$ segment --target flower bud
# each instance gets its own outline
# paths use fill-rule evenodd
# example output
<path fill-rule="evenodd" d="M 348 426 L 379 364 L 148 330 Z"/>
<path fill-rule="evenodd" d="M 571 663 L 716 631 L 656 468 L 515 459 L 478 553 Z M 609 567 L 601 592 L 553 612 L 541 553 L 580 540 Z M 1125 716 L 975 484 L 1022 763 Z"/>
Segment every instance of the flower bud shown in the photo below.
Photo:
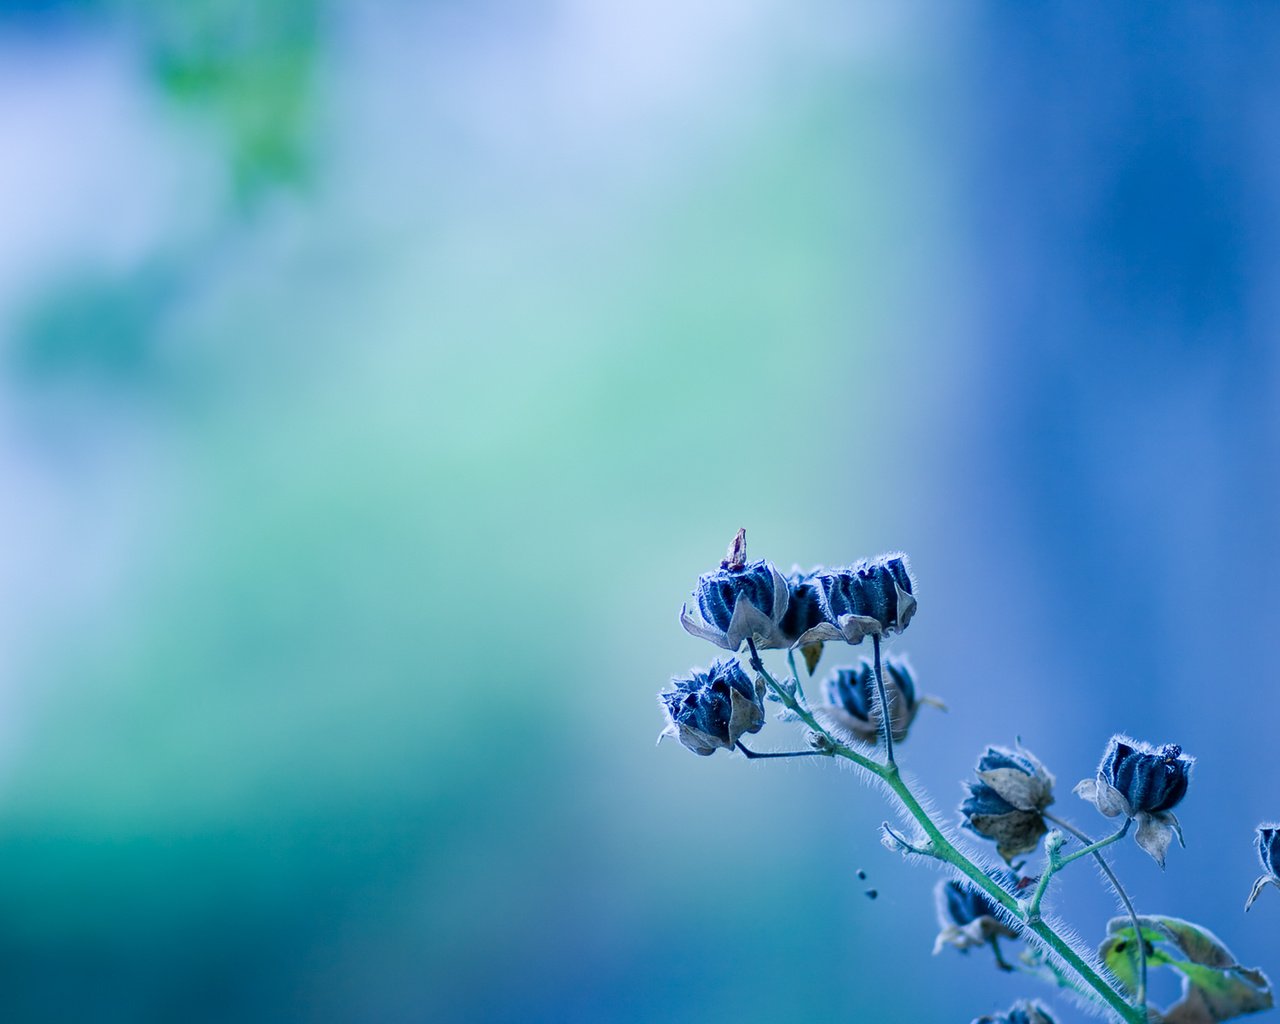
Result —
<path fill-rule="evenodd" d="M 735 659 L 716 661 L 707 671 L 692 670 L 690 678 L 674 680 L 674 688 L 658 694 L 668 718 L 668 724 L 659 737 L 674 736 L 688 749 L 699 755 L 709 755 L 721 748 L 732 750 L 742 735 L 759 732 L 765 723 L 763 686 L 751 681 Z"/>
<path fill-rule="evenodd" d="M 980 1017 L 975 1019 L 971 1024 L 1055 1024 L 1054 1020 L 1040 1001 L 1027 1001 L 1023 1000 L 1014 1005 L 1007 1013 Z"/>
<path fill-rule="evenodd" d="M 864 658 L 856 667 L 836 668 L 823 682 L 824 707 L 830 717 L 861 740 L 875 743 L 880 725 L 873 664 Z M 890 709 L 890 720 L 895 741 L 904 741 L 922 703 L 940 704 L 935 698 L 918 696 L 912 671 L 906 658 L 890 656 L 885 658 L 882 665 L 885 693 Z"/>
<path fill-rule="evenodd" d="M 793 647 L 798 645 L 809 675 L 813 674 L 822 655 L 823 645 L 822 640 L 810 640 L 802 644 L 799 640 L 815 627 L 825 622 L 818 597 L 818 591 L 812 580 L 818 569 L 806 573 L 794 566 L 787 578 L 788 586 L 788 602 L 787 611 L 781 623 L 782 632 Z"/>
<path fill-rule="evenodd" d="M 1194 759 L 1183 755 L 1179 745 L 1165 745 L 1158 748 L 1118 735 L 1112 738 L 1100 764 L 1095 779 L 1084 780 L 1075 787 L 1075 792 L 1108 817 L 1124 816 L 1136 820 L 1139 826 L 1135 839 L 1163 868 L 1167 849 L 1174 834 L 1184 846 L 1180 825 L 1172 810 L 1186 795 Z"/>
<path fill-rule="evenodd" d="M 940 929 L 933 951 L 935 955 L 947 944 L 963 951 L 992 943 L 1000 936 L 1013 937 L 1017 934 L 1001 917 L 997 906 L 987 894 L 969 883 L 952 879 L 940 881 L 935 889 L 936 910 Z M 1012 876 L 1003 873 L 996 881 L 1004 887 L 1009 888 L 1003 883 L 1012 881 Z"/>
<path fill-rule="evenodd" d="M 908 626 L 917 606 L 913 583 L 905 555 L 885 555 L 873 561 L 863 561 L 847 568 L 819 570 L 811 575 L 810 581 L 815 589 L 823 621 L 813 624 L 793 641 L 794 646 L 820 641 L 843 640 L 852 644 L 859 644 L 866 636 L 900 632 Z"/>
<path fill-rule="evenodd" d="M 790 641 L 781 628 L 789 603 L 788 584 L 773 564 L 764 560 L 748 563 L 745 559 L 745 531 L 740 530 L 720 568 L 700 576 L 693 595 L 702 621 L 693 616 L 686 604 L 681 611 L 681 623 L 688 632 L 731 651 L 738 651 L 746 640 L 751 639 L 761 648 L 789 647 Z"/>
<path fill-rule="evenodd" d="M 1133 812 L 1157 813 L 1170 810 L 1180 802 L 1187 791 L 1192 760 L 1183 756 L 1178 745 L 1167 745 L 1154 749 L 1138 744 L 1131 744 L 1118 737 L 1113 739 L 1099 770 L 1099 775 L 1122 795 Z"/>
<path fill-rule="evenodd" d="M 1016 751 L 990 746 L 979 761 L 976 770 L 978 781 L 968 783 L 969 795 L 961 807 L 965 826 L 979 835 L 996 841 L 998 854 L 1009 863 L 1014 857 L 1034 850 L 1047 829 L 1043 816 L 1044 811 L 1053 801 L 1053 777 L 1030 752 L 1020 746 Z"/>
<path fill-rule="evenodd" d="M 1268 883 L 1280 888 L 1280 824 L 1265 824 L 1258 827 L 1256 833 L 1256 848 L 1264 873 L 1255 882 L 1245 907 L 1246 913 Z"/>
<path fill-rule="evenodd" d="M 818 590 L 813 581 L 814 575 L 821 570 L 816 569 L 806 573 L 795 566 L 787 577 L 788 591 L 788 604 L 786 613 L 781 623 L 782 629 L 792 643 L 796 643 L 802 635 L 825 620 L 820 604 Z"/>

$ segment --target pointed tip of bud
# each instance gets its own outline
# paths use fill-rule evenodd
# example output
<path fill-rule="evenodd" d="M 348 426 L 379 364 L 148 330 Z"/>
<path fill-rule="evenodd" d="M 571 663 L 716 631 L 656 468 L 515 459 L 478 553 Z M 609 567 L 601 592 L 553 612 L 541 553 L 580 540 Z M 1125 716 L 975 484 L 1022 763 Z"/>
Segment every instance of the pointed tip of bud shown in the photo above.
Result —
<path fill-rule="evenodd" d="M 721 563 L 721 568 L 727 570 L 738 571 L 744 568 L 746 564 L 746 551 L 745 528 L 739 528 L 728 549 L 725 557 Z"/>

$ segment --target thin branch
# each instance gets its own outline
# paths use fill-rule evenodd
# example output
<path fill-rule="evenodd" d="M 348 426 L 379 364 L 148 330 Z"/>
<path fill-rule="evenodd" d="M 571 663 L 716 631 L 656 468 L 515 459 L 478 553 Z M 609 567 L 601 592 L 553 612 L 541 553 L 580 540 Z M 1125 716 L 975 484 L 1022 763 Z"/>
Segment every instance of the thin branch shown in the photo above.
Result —
<path fill-rule="evenodd" d="M 787 752 L 759 752 L 748 749 L 741 741 L 737 741 L 737 748 L 749 759 L 784 758 L 813 756 L 821 756 L 829 757 L 833 754 L 826 750 L 810 750 Z"/>
<path fill-rule="evenodd" d="M 1135 907 L 1132 901 L 1114 871 L 1100 853 L 1095 853 L 1094 857 L 1129 916 L 1138 941 L 1139 975 L 1136 997 L 1139 1007 L 1145 1011 L 1147 1001 L 1146 997 L 1148 969 L 1146 951 L 1146 943 Z M 1046 813 L 1045 818 L 1087 845 L 1092 842 L 1088 835 L 1067 821 L 1054 815 Z"/>
<path fill-rule="evenodd" d="M 1030 917 L 1038 918 L 1041 902 L 1051 880 L 1056 873 L 1074 861 L 1088 855 L 1096 854 L 1102 849 L 1124 838 L 1132 823 L 1132 819 L 1127 819 L 1122 827 L 1114 834 L 1106 838 L 1064 857 L 1059 855 L 1059 849 L 1063 840 L 1062 833 L 1051 834 L 1046 843 L 1046 867 L 1028 904 L 1027 912 Z"/>

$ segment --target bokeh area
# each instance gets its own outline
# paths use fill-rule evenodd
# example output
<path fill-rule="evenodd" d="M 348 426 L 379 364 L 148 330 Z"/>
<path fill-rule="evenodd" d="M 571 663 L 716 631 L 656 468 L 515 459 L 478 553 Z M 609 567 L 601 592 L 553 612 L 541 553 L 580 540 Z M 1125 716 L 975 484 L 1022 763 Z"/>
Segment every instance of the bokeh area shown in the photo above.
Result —
<path fill-rule="evenodd" d="M 986 953 L 932 955 L 934 875 L 879 846 L 882 798 L 830 764 L 695 757 L 671 742 L 658 747 L 658 688 L 716 653 L 678 628 L 679 605 L 743 525 L 752 555 L 807 566 L 906 549 L 919 579 L 920 612 L 896 647 L 951 710 L 924 709 L 901 754 L 946 815 L 983 745 L 1023 739 L 1058 775 L 1058 810 L 1100 834 L 1105 823 L 1069 789 L 1092 771 L 1112 731 L 1181 745 L 1200 760 L 1181 816 L 1188 840 L 1162 873 L 1131 843 L 1113 858 L 1141 908 L 1207 924 L 1246 962 L 1280 976 L 1280 901 L 1268 892 L 1246 919 L 1254 824 L 1278 817 L 1280 486 L 1280 15 L 1273 6 L 604 0 L 0 0 L 0 1017 L 13 1022 L 700 1022 L 966 1022 L 1029 994 L 1050 998 L 1064 1023 L 1085 1018 L 1033 978 L 998 974 Z M 1064 874 L 1056 903 L 1092 945 L 1115 907 L 1090 867 Z M 777 750 L 797 741 L 780 723 L 756 739 Z"/>

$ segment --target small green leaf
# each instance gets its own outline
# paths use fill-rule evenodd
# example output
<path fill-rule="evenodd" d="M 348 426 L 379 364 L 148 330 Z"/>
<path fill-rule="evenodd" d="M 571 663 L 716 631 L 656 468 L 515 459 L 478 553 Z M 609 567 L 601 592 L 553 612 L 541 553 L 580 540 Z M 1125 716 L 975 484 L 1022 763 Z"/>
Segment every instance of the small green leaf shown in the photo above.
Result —
<path fill-rule="evenodd" d="M 1136 993 L 1138 977 L 1138 961 L 1135 931 L 1127 918 L 1111 920 L 1109 927 L 1110 936 L 1100 946 L 1099 953 L 1106 967 L 1121 981 L 1131 994 Z M 1147 960 L 1148 968 L 1169 962 L 1167 955 L 1159 949 L 1153 947 L 1155 943 L 1165 941 L 1164 933 L 1147 926 L 1144 918 L 1143 934 L 1147 944 Z M 1118 928 L 1116 924 L 1122 924 L 1127 927 Z"/>

